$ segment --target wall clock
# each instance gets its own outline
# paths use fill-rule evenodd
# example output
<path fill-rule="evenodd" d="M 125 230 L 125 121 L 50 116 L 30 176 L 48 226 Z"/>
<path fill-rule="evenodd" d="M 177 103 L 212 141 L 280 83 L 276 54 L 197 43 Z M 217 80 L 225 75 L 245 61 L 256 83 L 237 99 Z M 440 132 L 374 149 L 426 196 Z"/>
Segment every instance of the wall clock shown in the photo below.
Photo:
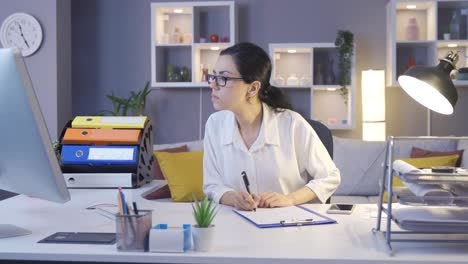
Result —
<path fill-rule="evenodd" d="M 15 47 L 21 50 L 23 56 L 29 56 L 35 53 L 39 48 L 42 42 L 43 37 L 42 30 L 41 26 L 37 19 L 30 15 L 25 13 L 14 13 L 5 19 L 2 24 L 0 28 L 0 39 L 1 43 L 4 48 L 11 48 Z"/>

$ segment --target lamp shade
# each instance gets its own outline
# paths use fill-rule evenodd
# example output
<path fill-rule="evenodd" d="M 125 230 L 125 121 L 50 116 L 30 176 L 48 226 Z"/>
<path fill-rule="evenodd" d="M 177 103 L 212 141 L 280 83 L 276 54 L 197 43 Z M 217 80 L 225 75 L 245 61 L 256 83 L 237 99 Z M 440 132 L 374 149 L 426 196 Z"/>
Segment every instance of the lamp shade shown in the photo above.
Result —
<path fill-rule="evenodd" d="M 440 62 L 436 67 L 419 66 L 415 66 L 409 69 L 402 75 L 398 77 L 398 81 L 403 90 L 415 100 L 429 109 L 442 114 L 448 115 L 453 113 L 458 97 L 456 89 L 450 77 L 450 72 L 455 68 L 454 66 L 458 57 L 450 53 L 446 58 L 440 60 Z"/>
<path fill-rule="evenodd" d="M 366 70 L 362 72 L 361 84 L 362 82 L 362 117 L 363 125 L 362 136 L 364 141 L 385 141 L 386 134 L 385 117 L 385 74 L 383 70 Z"/>

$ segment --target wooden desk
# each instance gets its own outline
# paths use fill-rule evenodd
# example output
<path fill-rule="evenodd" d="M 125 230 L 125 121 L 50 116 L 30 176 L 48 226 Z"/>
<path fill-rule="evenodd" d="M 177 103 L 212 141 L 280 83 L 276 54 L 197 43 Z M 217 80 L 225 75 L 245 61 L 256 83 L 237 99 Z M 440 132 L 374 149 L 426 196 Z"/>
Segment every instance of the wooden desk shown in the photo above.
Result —
<path fill-rule="evenodd" d="M 166 263 L 293 263 L 360 263 L 466 263 L 468 258 L 468 245 L 398 243 L 394 245 L 395 256 L 389 256 L 383 240 L 373 235 L 371 230 L 375 225 L 376 219 L 370 217 L 369 209 L 377 205 L 359 205 L 352 215 L 331 215 L 339 224 L 281 228 L 259 229 L 232 212 L 232 208 L 223 206 L 215 219 L 216 231 L 216 246 L 213 252 L 203 253 L 190 251 L 185 253 L 135 253 L 117 252 L 115 245 L 84 245 L 40 244 L 36 242 L 53 233 L 61 231 L 102 232 L 115 232 L 115 222 L 98 214 L 96 210 L 86 210 L 88 206 L 105 203 L 116 204 L 116 190 L 71 190 L 72 200 L 65 204 L 57 204 L 21 195 L 0 202 L 1 222 L 14 224 L 32 230 L 33 234 L 21 237 L 0 239 L 0 260 L 82 261 L 103 262 Z M 128 201 L 137 200 L 141 209 L 153 209 L 153 225 L 160 223 L 167 223 L 171 225 L 180 225 L 184 223 L 194 224 L 190 204 L 150 201 L 142 199 L 141 194 L 158 184 L 154 181 L 152 184 L 136 190 L 125 190 Z M 322 213 L 326 211 L 327 205 L 306 205 L 312 209 Z"/>

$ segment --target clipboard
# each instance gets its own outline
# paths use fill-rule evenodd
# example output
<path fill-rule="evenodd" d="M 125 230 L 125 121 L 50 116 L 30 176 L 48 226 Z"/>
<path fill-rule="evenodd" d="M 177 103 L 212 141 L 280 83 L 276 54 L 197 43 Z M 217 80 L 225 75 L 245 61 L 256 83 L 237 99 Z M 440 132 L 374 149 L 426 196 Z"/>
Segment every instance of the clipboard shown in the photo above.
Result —
<path fill-rule="evenodd" d="M 293 227 L 311 225 L 332 224 L 337 223 L 336 220 L 329 218 L 303 206 L 297 205 L 299 206 L 294 206 L 274 208 L 257 208 L 257 212 L 249 211 L 241 211 L 233 208 L 233 211 L 245 219 L 259 228 Z"/>

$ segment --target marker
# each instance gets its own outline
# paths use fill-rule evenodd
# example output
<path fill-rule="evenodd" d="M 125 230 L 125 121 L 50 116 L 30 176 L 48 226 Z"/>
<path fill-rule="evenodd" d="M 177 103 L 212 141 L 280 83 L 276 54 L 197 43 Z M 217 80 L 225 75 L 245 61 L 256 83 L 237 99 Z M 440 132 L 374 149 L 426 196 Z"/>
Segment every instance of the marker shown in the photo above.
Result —
<path fill-rule="evenodd" d="M 133 208 L 135 215 L 138 215 L 139 213 L 136 202 L 131 203 L 133 204 Z"/>
<path fill-rule="evenodd" d="M 249 184 L 250 185 L 245 171 L 242 171 L 241 173 L 246 189 L 249 195 L 250 194 L 252 197 L 253 200 L 253 196 L 252 196 L 249 188 Z M 256 212 L 256 208 L 254 208 L 253 211 Z"/>
<path fill-rule="evenodd" d="M 122 189 L 123 188 L 119 187 L 118 186 L 119 194 L 121 201 L 123 213 L 124 215 L 128 214 L 128 213 L 125 197 L 124 192 L 123 194 Z M 120 207 L 120 204 L 119 205 Z"/>

